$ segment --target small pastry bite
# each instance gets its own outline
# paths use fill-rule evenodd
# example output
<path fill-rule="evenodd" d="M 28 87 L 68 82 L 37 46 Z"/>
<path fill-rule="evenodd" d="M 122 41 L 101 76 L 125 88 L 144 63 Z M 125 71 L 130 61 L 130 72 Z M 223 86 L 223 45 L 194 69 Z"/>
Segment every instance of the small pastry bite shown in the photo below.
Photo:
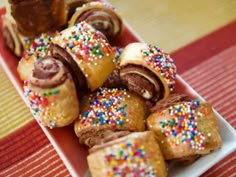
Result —
<path fill-rule="evenodd" d="M 70 124 L 78 117 L 79 113 L 79 109 L 78 96 L 76 92 L 76 88 L 73 80 L 71 75 L 68 70 L 63 64 L 62 62 L 51 57 L 45 57 L 45 58 L 35 61 L 33 71 L 28 81 L 24 81 L 24 94 L 28 100 L 30 108 L 32 112 L 36 119 L 45 126 L 52 128 L 58 127 L 62 127 Z"/>
<path fill-rule="evenodd" d="M 75 12 L 71 18 L 69 25 L 70 26 L 71 26 L 77 23 L 84 21 L 88 23 L 96 29 L 103 33 L 107 38 L 110 42 L 111 41 L 115 38 L 121 33 L 123 26 L 123 25 L 122 21 L 120 17 L 112 6 L 106 2 L 92 2 L 84 4 L 82 7 L 78 7 Z"/>
<path fill-rule="evenodd" d="M 50 31 L 54 31 L 59 29 L 64 25 L 66 24 L 67 19 L 65 2 L 62 0 L 9 0 L 9 1 L 11 8 L 11 14 L 15 20 L 18 28 L 21 33 L 25 36 L 33 36 Z"/>
<path fill-rule="evenodd" d="M 118 47 L 112 47 L 112 49 L 115 55 L 115 69 L 113 71 L 108 77 L 103 86 L 106 87 L 112 88 L 113 87 L 121 87 L 122 85 L 122 83 L 120 77 L 120 56 L 123 50 L 122 48 Z"/>
<path fill-rule="evenodd" d="M 124 89 L 112 88 L 99 88 L 96 92 L 92 93 L 88 96 L 84 97 L 80 102 L 80 110 L 81 112 L 78 118 L 75 122 L 75 127 L 74 125 L 75 132 L 81 144 L 85 144 L 90 147 L 94 145 L 98 142 L 100 142 L 100 139 L 105 137 L 112 133 L 112 132 L 128 130 L 131 131 L 145 131 L 145 120 L 147 116 L 146 113 L 146 109 L 144 100 L 139 96 L 134 93 L 128 92 Z"/>
<path fill-rule="evenodd" d="M 2 18 L 3 27 L 2 28 L 3 39 L 5 44 L 17 57 L 21 57 L 23 51 L 23 47 L 18 35 L 18 33 L 16 25 L 7 15 L 3 15 Z"/>
<path fill-rule="evenodd" d="M 67 61 L 70 65 L 72 69 L 77 75 L 79 82 L 80 91 L 85 92 L 89 90 L 93 91 L 102 86 L 106 80 L 108 76 L 113 70 L 115 66 L 114 59 L 114 55 L 112 49 L 110 45 L 103 34 L 96 30 L 84 21 L 62 31 L 56 36 L 52 40 L 53 44 L 51 47 L 51 55 L 56 58 L 62 61 Z"/>
<path fill-rule="evenodd" d="M 159 100 L 167 97 L 174 88 L 176 72 L 176 67 L 172 58 L 166 53 L 161 49 L 155 46 L 144 43 L 131 43 L 126 46 L 123 51 L 120 58 L 120 76 L 123 83 L 128 89 L 137 93 L 146 99 L 155 102 Z"/>
<path fill-rule="evenodd" d="M 167 170 L 165 162 L 161 151 L 153 133 L 149 131 L 146 132 L 141 132 L 131 133 L 117 139 L 115 137 L 113 140 L 100 145 L 94 146 L 91 150 L 90 148 L 90 153 L 87 158 L 88 163 L 89 167 L 92 177 L 108 177 L 115 176 L 150 177 L 167 177 Z"/>
<path fill-rule="evenodd" d="M 23 80 L 28 80 L 29 76 L 32 74 L 32 70 L 34 66 L 34 62 L 37 60 L 41 59 L 48 55 L 49 55 L 50 51 L 49 49 L 49 45 L 51 42 L 52 35 L 50 34 L 51 35 L 44 33 L 39 36 L 35 38 L 28 48 L 29 49 L 24 50 L 24 51 L 20 60 L 17 67 L 17 71 L 22 81 Z M 23 37 L 22 40 L 24 40 Z"/>
<path fill-rule="evenodd" d="M 156 135 L 164 156 L 165 160 L 175 160 L 186 163 L 187 162 L 193 162 L 196 158 L 209 153 L 213 150 L 222 147 L 222 141 L 219 132 L 219 125 L 211 106 L 207 103 L 196 100 L 188 101 L 178 101 L 176 98 L 176 102 L 173 101 L 171 106 L 168 100 L 166 105 L 163 100 L 160 104 L 164 104 L 164 106 L 159 106 L 160 109 L 158 109 L 148 117 L 147 122 L 148 129 L 154 131 Z"/>

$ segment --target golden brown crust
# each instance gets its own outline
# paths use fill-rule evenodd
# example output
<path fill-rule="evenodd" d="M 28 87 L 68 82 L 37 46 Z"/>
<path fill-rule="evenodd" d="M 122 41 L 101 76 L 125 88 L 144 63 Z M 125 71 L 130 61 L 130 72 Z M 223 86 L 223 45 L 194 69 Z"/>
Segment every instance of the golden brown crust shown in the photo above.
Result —
<path fill-rule="evenodd" d="M 211 106 L 207 103 L 200 103 L 197 101 L 193 101 L 191 102 L 185 102 L 174 104 L 170 107 L 162 110 L 157 110 L 148 117 L 147 122 L 148 129 L 153 131 L 156 133 L 158 141 L 163 152 L 165 159 L 168 160 L 174 159 L 183 158 L 196 155 L 202 155 L 210 153 L 213 150 L 222 147 L 222 141 L 219 132 L 219 125 Z"/>
<path fill-rule="evenodd" d="M 83 22 L 71 27 L 64 30 L 53 39 L 53 43 L 65 49 L 66 52 L 74 59 L 86 78 L 88 84 L 88 88 L 92 91 L 96 90 L 99 86 L 100 88 L 106 80 L 108 76 L 113 70 L 115 66 L 114 60 L 114 54 L 111 47 L 104 36 L 99 32 L 86 23 Z"/>
<path fill-rule="evenodd" d="M 114 176 L 119 173 L 133 175 L 135 170 L 137 175 L 142 176 L 154 176 L 163 177 L 167 176 L 167 171 L 163 157 L 160 149 L 158 144 L 155 139 L 153 132 L 141 132 L 139 133 L 132 133 L 128 135 L 112 141 L 102 145 L 101 144 L 102 148 L 100 148 L 96 151 L 90 154 L 87 158 L 90 170 L 93 177 L 103 177 L 109 174 Z"/>

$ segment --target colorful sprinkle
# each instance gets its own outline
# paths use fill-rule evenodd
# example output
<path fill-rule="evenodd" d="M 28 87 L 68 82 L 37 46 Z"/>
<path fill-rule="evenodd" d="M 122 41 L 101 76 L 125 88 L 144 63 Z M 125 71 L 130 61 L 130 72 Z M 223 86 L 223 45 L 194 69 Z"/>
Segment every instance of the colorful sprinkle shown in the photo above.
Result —
<path fill-rule="evenodd" d="M 28 49 L 23 52 L 22 58 L 27 61 L 32 61 L 43 58 L 47 55 L 49 54 L 49 45 L 51 42 L 52 37 L 45 33 L 44 33 L 39 36 L 35 38 L 35 39 L 31 44 Z"/>
<path fill-rule="evenodd" d="M 27 80 L 26 82 L 25 80 L 23 90 L 24 88 L 24 94 L 27 99 L 28 99 L 29 103 L 29 105 L 34 116 L 41 119 L 40 121 L 43 119 L 49 119 L 48 124 L 50 127 L 51 128 L 55 128 L 56 126 L 55 122 L 53 120 L 57 119 L 58 118 L 54 117 L 54 113 L 48 111 L 50 106 L 53 106 L 56 100 L 57 100 L 57 96 L 60 92 L 61 91 L 57 89 L 52 91 L 45 92 L 41 94 L 38 93 L 29 88 L 29 84 Z"/>
<path fill-rule="evenodd" d="M 196 111 L 196 110 L 199 106 L 200 102 L 198 101 L 193 101 L 189 102 L 186 102 L 171 106 L 170 106 L 168 111 L 170 116 L 172 116 L 171 120 L 168 120 L 160 121 L 160 126 L 162 130 L 162 133 L 165 137 L 172 136 L 174 137 L 174 141 L 175 145 L 177 145 L 181 143 L 183 143 L 187 144 L 190 148 L 202 150 L 204 149 L 206 144 L 205 141 L 205 135 L 198 128 L 198 121 L 199 117 L 194 115 L 200 115 Z"/>
<path fill-rule="evenodd" d="M 127 114 L 126 110 L 127 104 L 122 104 L 126 98 L 126 94 L 125 96 L 126 91 L 123 89 L 114 88 L 110 89 L 106 88 L 100 88 L 98 91 L 90 95 L 89 98 L 90 104 L 88 110 L 84 111 L 80 116 L 80 121 L 84 126 L 89 125 L 94 125 L 92 126 L 107 124 L 111 126 L 113 128 L 117 125 L 118 125 L 122 126 L 127 116 Z"/>
<path fill-rule="evenodd" d="M 83 63 L 92 64 L 92 62 L 94 62 L 93 64 L 96 65 L 94 61 L 98 61 L 102 59 L 105 56 L 113 55 L 113 52 L 112 52 L 108 43 L 103 35 L 98 31 L 97 31 L 85 22 L 80 22 L 82 23 L 76 24 L 72 27 L 71 26 L 72 31 L 68 32 L 68 33 L 63 31 L 60 33 L 60 37 L 58 37 L 58 40 L 62 40 L 63 41 L 59 42 L 61 46 L 73 56 L 73 58 L 79 62 Z"/>
<path fill-rule="evenodd" d="M 105 175 L 106 177 L 119 176 L 127 176 L 138 177 L 142 176 L 155 177 L 156 175 L 156 170 L 152 166 L 148 165 L 148 160 L 146 155 L 145 148 L 144 146 L 139 146 L 138 143 L 135 140 L 131 141 L 125 141 L 110 148 L 106 152 L 104 157 L 107 170 L 105 171 Z"/>
<path fill-rule="evenodd" d="M 155 70 L 164 78 L 168 85 L 171 91 L 173 91 L 175 82 L 176 71 L 176 67 L 173 60 L 170 56 L 170 55 L 166 53 L 161 49 L 157 47 L 152 45 L 148 45 L 148 49 L 146 50 L 141 50 L 142 54 L 142 56 L 146 61 L 148 66 L 149 66 Z"/>

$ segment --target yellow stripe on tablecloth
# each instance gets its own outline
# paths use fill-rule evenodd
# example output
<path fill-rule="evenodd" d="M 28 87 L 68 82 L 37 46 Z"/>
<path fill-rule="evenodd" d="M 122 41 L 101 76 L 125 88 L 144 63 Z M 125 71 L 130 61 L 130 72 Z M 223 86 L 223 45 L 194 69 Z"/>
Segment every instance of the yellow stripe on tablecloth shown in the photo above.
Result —
<path fill-rule="evenodd" d="M 32 120 L 32 116 L 25 104 L 20 97 L 11 82 L 8 78 L 3 70 L 0 65 L 0 123 L 0 138 L 2 138 L 13 132 L 17 129 L 23 126 L 27 123 Z"/>
<path fill-rule="evenodd" d="M 225 1 L 217 0 L 179 0 L 173 1 L 175 0 L 133 0 L 125 1 L 109 0 L 117 9 L 121 16 L 125 18 L 128 22 L 143 38 L 146 42 L 157 45 L 166 51 L 171 52 L 194 41 L 231 22 L 236 19 L 236 15 L 235 11 L 236 7 L 236 0 L 223 0 Z"/>

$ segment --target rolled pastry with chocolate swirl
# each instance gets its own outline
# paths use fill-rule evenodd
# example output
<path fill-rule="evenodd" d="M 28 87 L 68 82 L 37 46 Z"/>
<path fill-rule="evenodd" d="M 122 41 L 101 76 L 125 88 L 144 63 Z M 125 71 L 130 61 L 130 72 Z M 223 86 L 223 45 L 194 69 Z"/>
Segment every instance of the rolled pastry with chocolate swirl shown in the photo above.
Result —
<path fill-rule="evenodd" d="M 113 140 L 107 142 L 99 145 L 94 146 L 90 151 L 90 153 L 87 157 L 89 167 L 92 177 L 117 176 L 129 176 L 152 177 L 167 177 L 167 170 L 165 162 L 160 148 L 154 136 L 153 132 L 147 131 L 145 132 L 139 132 L 127 134 L 118 138 L 113 138 Z"/>
<path fill-rule="evenodd" d="M 67 14 L 65 2 L 60 0 L 9 0 L 9 2 L 11 6 L 11 14 L 15 20 L 18 28 L 21 33 L 25 36 L 32 36 L 39 35 L 46 32 L 51 31 L 59 30 L 62 26 L 66 24 L 67 18 Z"/>
<path fill-rule="evenodd" d="M 163 152 L 164 158 L 167 160 L 174 160 L 186 164 L 191 163 L 199 157 L 208 154 L 212 151 L 221 147 L 222 143 L 221 137 L 219 133 L 219 128 L 218 121 L 214 113 L 210 104 L 196 100 L 185 101 L 181 98 L 182 100 L 173 99 L 173 96 L 169 102 L 167 97 L 166 103 L 162 102 L 163 106 L 158 106 L 155 112 L 154 112 L 148 117 L 147 122 L 148 129 L 155 132 L 158 141 Z M 168 104 L 172 102 L 172 105 Z"/>
<path fill-rule="evenodd" d="M 97 91 L 85 97 L 81 101 L 80 108 L 81 112 L 79 118 L 75 122 L 75 127 L 74 125 L 75 132 L 81 144 L 85 144 L 90 147 L 94 146 L 96 144 L 101 141 L 101 139 L 109 135 L 113 132 L 122 131 L 145 131 L 145 124 L 144 122 L 147 116 L 147 114 L 144 100 L 141 97 L 134 93 L 128 92 L 124 89 L 112 88 L 99 88 Z"/>
<path fill-rule="evenodd" d="M 3 15 L 2 18 L 3 27 L 2 28 L 3 40 L 5 44 L 17 57 L 21 57 L 23 50 L 23 46 L 19 38 L 18 34 L 17 27 L 13 20 L 6 15 Z"/>
<path fill-rule="evenodd" d="M 27 80 L 28 80 L 30 75 L 32 74 L 32 71 L 34 66 L 34 62 L 43 58 L 50 54 L 49 45 L 51 42 L 52 34 L 42 33 L 44 34 L 42 34 L 34 39 L 33 42 L 31 42 L 30 46 L 25 50 L 24 51 L 20 60 L 17 67 L 17 71 L 22 81 Z"/>
<path fill-rule="evenodd" d="M 70 65 L 72 69 L 76 74 L 80 89 L 83 93 L 89 90 L 93 91 L 102 86 L 106 80 L 108 76 L 112 72 L 115 67 L 114 54 L 110 45 L 103 34 L 96 30 L 88 24 L 84 22 L 75 25 L 62 31 L 56 36 L 52 40 L 53 43 L 51 47 L 51 55 L 63 61 L 67 61 Z"/>
<path fill-rule="evenodd" d="M 78 96 L 76 92 L 76 88 L 73 80 L 71 75 L 68 70 L 63 64 L 62 62 L 51 57 L 45 57 L 45 58 L 35 61 L 33 71 L 31 76 L 29 80 L 24 82 L 24 94 L 28 100 L 31 111 L 36 119 L 45 126 L 52 128 L 58 127 L 62 127 L 70 124 L 78 117 L 79 113 L 79 107 Z"/>
<path fill-rule="evenodd" d="M 128 89 L 137 93 L 144 98 L 153 102 L 155 102 L 159 100 L 167 97 L 173 89 L 175 84 L 176 67 L 172 58 L 166 53 L 161 49 L 155 46 L 144 43 L 131 43 L 125 47 L 120 58 L 120 73 L 121 79 L 123 83 Z"/>
<path fill-rule="evenodd" d="M 103 33 L 107 38 L 110 42 L 111 41 L 115 38 L 121 33 L 123 26 L 122 20 L 111 5 L 105 2 L 91 2 L 86 4 L 85 4 L 81 7 L 77 8 L 76 11 L 71 18 L 69 25 L 70 26 L 71 26 L 77 23 L 84 21 L 88 23 L 96 29 Z"/>

